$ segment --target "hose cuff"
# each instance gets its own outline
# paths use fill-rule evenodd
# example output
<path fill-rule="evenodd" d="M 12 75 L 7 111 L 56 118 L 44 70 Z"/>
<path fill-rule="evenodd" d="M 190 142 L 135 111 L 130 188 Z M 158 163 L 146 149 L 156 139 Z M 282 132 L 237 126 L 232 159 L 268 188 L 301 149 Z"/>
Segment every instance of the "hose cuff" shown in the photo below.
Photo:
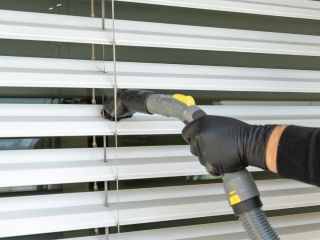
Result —
<path fill-rule="evenodd" d="M 265 170 L 268 170 L 266 163 L 266 157 L 267 145 L 270 137 L 273 131 L 276 127 L 278 125 L 249 125 L 249 130 L 248 128 L 245 132 L 250 136 L 243 139 L 248 139 L 248 142 L 244 144 L 245 149 L 245 153 L 246 159 L 247 164 L 253 166 L 258 167 Z"/>
<path fill-rule="evenodd" d="M 238 215 L 254 210 L 252 209 L 261 208 L 263 204 L 262 203 L 259 196 L 255 196 L 257 197 L 254 197 L 244 201 L 232 206 L 235 216 L 240 216 Z"/>

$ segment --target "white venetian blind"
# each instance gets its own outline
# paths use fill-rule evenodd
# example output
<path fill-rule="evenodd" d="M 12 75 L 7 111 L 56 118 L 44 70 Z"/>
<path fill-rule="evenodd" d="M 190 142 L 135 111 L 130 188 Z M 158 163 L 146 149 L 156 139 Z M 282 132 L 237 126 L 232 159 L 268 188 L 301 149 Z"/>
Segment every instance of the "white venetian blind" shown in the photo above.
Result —
<path fill-rule="evenodd" d="M 191 154 L 187 145 L 183 145 L 179 142 L 171 144 L 170 138 L 180 134 L 183 124 L 174 119 L 139 114 L 115 124 L 103 119 L 100 113 L 102 106 L 100 101 L 96 104 L 42 104 L 0 103 L 0 138 L 88 137 L 95 136 L 108 141 L 109 145 L 98 144 L 98 147 L 24 149 L 0 151 L 0 189 L 34 186 L 102 182 L 107 186 L 115 183 L 119 187 L 87 189 L 83 191 L 37 193 L 29 194 L 3 195 L 0 199 L 0 238 L 35 239 L 41 235 L 43 239 L 48 239 L 46 234 L 61 233 L 60 239 L 89 240 L 111 239 L 132 240 L 172 240 L 247 239 L 239 223 L 232 218 L 232 211 L 225 198 L 220 180 L 207 178 L 205 170 Z M 0 87 L 31 88 L 39 92 L 45 89 L 95 89 L 104 91 L 108 97 L 115 84 L 119 88 L 151 89 L 163 92 L 190 92 L 199 98 L 205 94 L 209 96 L 202 106 L 206 113 L 233 117 L 255 124 L 278 123 L 320 127 L 320 104 L 315 101 L 272 102 L 226 101 L 222 95 L 220 105 L 212 105 L 212 97 L 218 92 L 253 95 L 268 94 L 315 95 L 320 93 L 320 71 L 300 68 L 296 65 L 290 68 L 272 67 L 238 67 L 221 64 L 187 64 L 183 61 L 172 63 L 161 61 L 141 61 L 138 55 L 133 55 L 134 61 L 91 60 L 7 55 L 0 56 Z M 292 60 L 306 56 L 314 60 L 320 56 L 320 35 L 236 29 L 185 24 L 115 19 L 106 19 L 103 27 L 104 18 L 10 10 L 0 10 L 0 39 L 79 44 L 112 46 L 115 42 L 115 48 L 158 49 L 174 54 L 176 50 L 198 52 L 220 52 L 242 54 L 272 55 L 274 59 L 283 56 Z M 266 211 L 271 214 L 270 220 L 282 239 L 318 239 L 320 235 L 320 191 L 315 187 L 269 175 L 256 168 L 250 168 L 257 178 L 257 182 Z M 114 13 L 117 18 L 117 5 L 141 7 L 142 14 L 145 6 L 166 9 L 187 9 L 188 13 L 194 11 L 230 12 L 244 15 L 251 14 L 262 15 L 265 21 L 274 16 L 285 19 L 294 25 L 296 21 L 308 20 L 320 24 L 320 3 L 308 0 L 274 0 L 252 1 L 228 0 L 187 0 L 183 1 L 165 0 L 116 0 Z M 154 146 L 147 140 L 144 145 L 128 146 L 121 144 L 116 147 L 111 146 L 116 129 L 118 138 L 127 139 L 142 135 L 148 139 L 162 135 L 168 139 Z M 134 187 L 120 188 L 122 182 L 132 182 Z M 114 10 L 110 6 L 106 1 L 107 12 Z M 150 183 L 156 180 L 162 181 L 160 185 Z M 71 231 L 79 232 L 75 238 Z M 193 181 L 189 179 L 207 179 Z"/>

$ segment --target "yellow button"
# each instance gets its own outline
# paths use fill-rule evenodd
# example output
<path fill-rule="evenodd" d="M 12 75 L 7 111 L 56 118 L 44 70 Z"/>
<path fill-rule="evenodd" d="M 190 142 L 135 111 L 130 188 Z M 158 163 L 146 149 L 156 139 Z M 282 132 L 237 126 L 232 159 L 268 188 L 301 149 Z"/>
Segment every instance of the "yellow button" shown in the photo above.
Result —
<path fill-rule="evenodd" d="M 188 96 L 180 94 L 174 94 L 172 97 L 177 100 L 187 105 L 188 106 L 193 106 L 195 105 L 195 101 L 193 97 L 192 96 Z"/>
<path fill-rule="evenodd" d="M 234 195 L 229 197 L 229 201 L 231 206 L 241 202 L 241 200 L 239 196 L 238 195 Z"/>

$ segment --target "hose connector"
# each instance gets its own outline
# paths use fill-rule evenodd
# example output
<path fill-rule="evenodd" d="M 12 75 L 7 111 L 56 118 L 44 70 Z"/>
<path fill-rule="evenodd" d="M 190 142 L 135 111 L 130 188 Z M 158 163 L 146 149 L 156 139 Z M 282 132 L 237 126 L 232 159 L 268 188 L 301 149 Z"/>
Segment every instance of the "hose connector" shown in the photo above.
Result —
<path fill-rule="evenodd" d="M 254 209 L 262 207 L 262 203 L 261 203 L 259 195 L 260 195 L 257 187 L 251 174 L 245 169 L 240 171 L 232 173 L 228 173 L 224 174 L 223 179 L 223 183 L 226 194 L 228 196 L 228 200 L 230 205 L 233 209 L 236 216 L 239 216 L 241 213 L 248 212 Z"/>

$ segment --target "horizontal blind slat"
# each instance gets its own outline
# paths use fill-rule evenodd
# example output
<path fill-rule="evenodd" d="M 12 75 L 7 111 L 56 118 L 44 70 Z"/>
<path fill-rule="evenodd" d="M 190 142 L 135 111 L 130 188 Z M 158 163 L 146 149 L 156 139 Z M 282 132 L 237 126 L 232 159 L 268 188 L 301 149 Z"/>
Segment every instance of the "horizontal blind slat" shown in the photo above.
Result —
<path fill-rule="evenodd" d="M 115 222 L 112 213 L 102 205 L 98 205 L 90 206 L 86 205 L 86 206 L 63 208 L 59 208 L 40 211 L 34 211 L 22 212 L 14 216 L 6 214 L 2 216 L 7 218 L 0 220 L 0 224 L 1 228 L 0 233 L 0 237 L 5 237 L 29 235 L 45 233 L 78 230 L 111 226 L 115 226 Z"/>
<path fill-rule="evenodd" d="M 117 82 L 119 88 L 165 89 L 194 90 L 244 91 L 281 92 L 319 92 L 320 86 L 320 71 L 302 70 L 274 69 L 208 66 L 194 65 L 170 64 L 144 63 L 129 62 L 117 62 Z M 0 57 L 0 86 L 23 87 L 46 87 L 99 88 L 113 88 L 113 69 L 112 62 L 91 61 L 83 60 L 59 59 L 16 57 Z M 106 70 L 104 74 L 104 65 Z"/>
<path fill-rule="evenodd" d="M 53 136 L 70 136 L 113 135 L 114 131 L 114 123 L 103 119 L 100 113 L 101 106 L 57 104 L 0 104 L 0 137 L 30 137 Z M 204 110 L 209 114 L 228 116 L 237 118 L 253 124 L 266 124 L 266 123 L 303 125 L 312 127 L 316 127 L 320 126 L 319 111 L 320 106 L 247 106 L 203 106 Z M 136 114 L 133 118 L 123 120 L 118 123 L 118 135 L 166 134 L 180 134 L 184 124 L 174 119 L 157 116 L 148 116 L 140 114 Z"/>
<path fill-rule="evenodd" d="M 38 162 L 42 163 L 47 161 L 52 162 L 68 161 L 73 162 L 93 160 L 102 160 L 104 157 L 104 148 L 72 148 L 64 149 L 47 149 L 13 150 L 8 150 L 0 151 L 0 164 L 12 164 L 28 162 L 36 163 Z M 128 159 L 146 158 L 150 159 L 155 158 L 180 157 L 186 157 L 184 158 L 193 157 L 189 150 L 189 146 L 185 145 L 165 145 L 163 146 L 117 147 L 117 155 L 118 159 Z M 108 147 L 106 150 L 108 160 L 112 160 L 116 158 L 115 149 L 114 147 Z M 46 158 L 43 157 L 47 154 Z"/>
<path fill-rule="evenodd" d="M 111 38 L 109 34 L 101 30 L 101 19 L 95 18 L 62 15 L 54 14 L 38 13 L 7 10 L 0 10 L 0 28 L 1 32 L 0 36 L 1 38 L 30 40 L 41 41 L 58 41 L 65 42 L 88 43 L 107 44 L 111 44 L 110 40 Z"/>
<path fill-rule="evenodd" d="M 116 32 L 117 41 L 117 45 L 124 46 L 149 47 L 185 49 L 196 50 L 216 51 L 239 52 L 261 53 L 272 54 L 300 55 L 309 56 L 320 56 L 320 37 L 316 36 L 281 33 L 262 32 L 245 30 L 226 29 L 194 26 L 186 26 L 170 24 L 154 23 L 131 22 L 126 25 L 131 24 L 134 31 L 145 31 L 141 33 L 132 33 Z M 127 24 L 122 21 L 121 24 Z"/>
<path fill-rule="evenodd" d="M 232 214 L 232 211 L 228 205 L 227 201 L 225 200 L 225 196 L 221 196 L 220 200 L 219 200 L 213 196 L 209 196 L 205 197 L 201 196 L 202 197 L 197 197 L 178 199 L 148 201 L 148 204 L 141 202 L 129 203 L 120 205 L 120 225 L 142 223 L 164 221 L 183 219 L 201 217 L 217 216 L 221 215 Z M 298 189 L 294 194 L 288 196 L 288 191 L 282 191 L 279 193 L 275 193 L 271 196 L 263 197 L 264 207 L 265 210 L 273 210 L 287 208 L 292 208 L 310 206 L 315 206 L 319 205 L 319 201 L 315 197 L 320 194 L 313 190 L 308 195 L 304 189 L 300 194 Z M 281 196 L 284 192 L 285 195 Z"/>
<path fill-rule="evenodd" d="M 72 183 L 87 182 L 115 180 L 114 175 L 103 161 L 83 161 L 81 162 L 64 162 L 54 163 L 50 162 L 41 164 L 39 163 L 34 164 L 26 162 L 27 163 L 11 164 L 5 165 L 1 164 L 0 187 L 8 187 L 21 186 L 38 185 Z"/>
<path fill-rule="evenodd" d="M 196 157 L 191 156 L 188 146 L 172 146 L 150 147 L 122 147 L 118 149 L 118 157 L 120 160 L 120 165 L 114 160 L 115 150 L 108 148 L 107 155 L 108 162 L 103 161 L 103 148 L 93 149 L 58 149 L 54 150 L 50 149 L 34 150 L 13 150 L 0 152 L 0 187 L 6 187 L 36 185 L 99 181 L 115 180 L 117 170 L 119 180 L 140 179 L 162 177 L 171 177 L 197 175 L 203 175 L 207 173 L 204 167 L 200 165 Z M 260 171 L 260 169 L 254 168 L 249 168 L 250 171 Z"/>
<path fill-rule="evenodd" d="M 232 212 L 225 199 L 225 196 L 207 196 L 183 198 L 128 202 L 116 204 L 111 203 L 109 208 L 104 208 L 104 192 L 93 192 L 89 193 L 61 194 L 47 196 L 17 197 L 0 199 L 1 204 L 1 208 L 5 210 L 6 206 L 5 202 L 15 209 L 14 211 L 3 211 L 0 217 L 0 236 L 3 237 L 50 232 L 111 226 L 115 225 L 112 212 L 120 208 L 120 223 L 121 225 L 171 220 L 231 214 Z M 291 190 L 280 190 L 276 191 L 271 194 L 262 194 L 266 210 L 284 209 L 297 207 L 314 206 L 319 204 L 319 191 L 316 189 L 309 190 L 303 189 L 295 189 Z M 34 198 L 29 203 L 32 208 L 28 210 L 18 210 L 20 206 L 27 207 L 26 203 L 28 198 Z M 14 227 L 19 225 L 18 230 Z M 49 200 L 42 202 L 45 198 Z"/>
<path fill-rule="evenodd" d="M 116 0 L 122 2 L 134 3 L 151 4 L 178 7 L 191 8 L 209 10 L 214 10 L 232 12 L 238 12 L 243 13 L 264 15 L 286 17 L 320 20 L 319 14 L 320 8 L 320 4 L 315 1 L 306 1 L 306 0 L 297 2 L 289 1 L 283 2 L 285 1 L 242 1 L 236 0 L 232 1 L 218 0 L 186 0 L 182 1 L 172 0 Z"/>
<path fill-rule="evenodd" d="M 163 200 L 174 201 L 178 199 L 189 199 L 201 197 L 210 198 L 217 201 L 221 201 L 225 199 L 223 188 L 221 183 L 212 183 L 210 184 L 199 184 L 178 186 L 156 187 L 129 189 L 124 189 L 119 191 L 113 190 L 109 191 L 110 195 L 109 202 L 111 204 L 134 205 L 139 202 L 156 201 L 160 202 Z M 0 209 L 0 213 L 47 209 L 71 207 L 76 207 L 86 205 L 98 205 L 104 203 L 103 192 L 96 191 L 94 192 L 84 192 L 60 194 L 39 195 L 16 197 L 6 197 L 0 199 L 1 204 Z M 263 197 L 276 197 L 288 195 L 301 194 L 305 192 L 309 195 L 312 191 L 317 194 L 320 190 L 313 186 L 291 180 L 283 179 L 271 179 L 267 180 L 257 180 L 257 186 L 262 193 Z M 24 204 L 20 204 L 22 200 Z M 116 198 L 118 194 L 119 199 Z"/>
<path fill-rule="evenodd" d="M 119 46 L 128 46 L 153 47 L 219 51 L 227 51 L 261 53 L 297 55 L 316 56 L 320 56 L 320 36 L 268 32 L 244 30 L 229 29 L 171 24 L 120 20 L 116 20 L 116 44 Z M 27 23 L 21 21 L 21 17 L 17 11 L 11 11 L 1 10 L 0 13 L 0 38 L 46 41 L 76 42 L 79 43 L 112 44 L 112 39 L 111 32 L 100 30 L 101 26 L 83 28 L 73 22 L 79 17 L 69 16 L 65 16 L 53 25 L 47 24 L 44 20 L 40 25 L 37 19 L 38 16 L 45 19 L 48 14 L 30 13 L 21 13 L 28 19 Z M 64 26 L 62 20 L 66 20 L 70 17 L 72 26 Z M 88 18 L 87 21 L 95 25 L 97 20 Z M 1 14 L 7 15 L 5 19 Z"/>
<path fill-rule="evenodd" d="M 244 230 L 238 221 L 231 221 L 227 222 L 215 223 L 207 224 L 186 226 L 140 231 L 125 233 L 121 233 L 120 236 L 122 240 L 164 240 L 162 239 L 173 240 L 191 239 L 198 240 L 198 239 L 205 240 L 210 240 L 216 237 L 216 238 L 228 240 L 232 237 L 238 237 L 233 239 L 247 239 L 246 234 L 241 234 Z M 320 217 L 319 213 L 311 213 L 307 214 L 297 214 L 289 216 L 271 217 L 269 219 L 273 226 L 279 231 L 281 231 L 281 239 L 296 240 L 300 240 L 302 237 L 306 239 L 316 239 L 317 235 L 319 232 Z M 92 236 L 90 237 L 85 237 L 66 239 L 67 240 L 101 240 L 105 238 L 102 236 Z M 116 240 L 117 238 L 117 234 L 112 234 L 109 239 Z M 230 234 L 226 236 L 222 235 Z"/>

